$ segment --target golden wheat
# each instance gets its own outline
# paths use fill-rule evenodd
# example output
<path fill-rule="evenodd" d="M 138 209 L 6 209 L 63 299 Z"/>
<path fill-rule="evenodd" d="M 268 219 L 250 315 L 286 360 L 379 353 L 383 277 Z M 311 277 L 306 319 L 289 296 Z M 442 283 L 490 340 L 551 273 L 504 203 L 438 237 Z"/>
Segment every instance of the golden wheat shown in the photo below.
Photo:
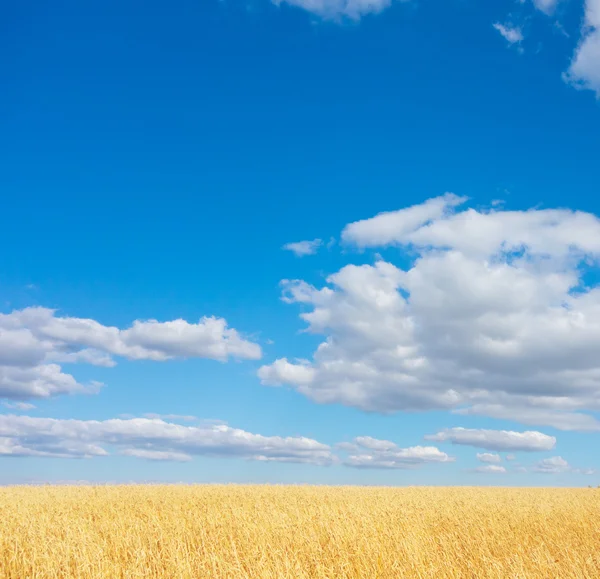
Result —
<path fill-rule="evenodd" d="M 65 578 L 199 578 L 264 579 L 341 578 L 538 578 L 542 579 L 600 578 L 600 490 L 588 489 L 408 488 L 269 486 L 122 486 L 86 487 L 11 487 L 0 489 L 0 577 L 8 579 Z"/>

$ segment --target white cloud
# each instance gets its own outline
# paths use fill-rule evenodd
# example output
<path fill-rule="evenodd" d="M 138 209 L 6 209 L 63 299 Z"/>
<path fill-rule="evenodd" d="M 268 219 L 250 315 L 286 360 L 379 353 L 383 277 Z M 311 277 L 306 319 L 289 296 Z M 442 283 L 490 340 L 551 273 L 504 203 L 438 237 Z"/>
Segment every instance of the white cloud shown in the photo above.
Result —
<path fill-rule="evenodd" d="M 545 451 L 553 449 L 556 443 L 556 438 L 536 431 L 519 432 L 499 430 L 457 428 L 446 429 L 434 435 L 427 435 L 423 438 L 430 441 L 449 442 L 453 444 L 465 445 L 497 451 Z"/>
<path fill-rule="evenodd" d="M 533 5 L 534 3 L 535 8 L 543 12 L 548 15 L 553 13 L 558 3 L 558 0 L 533 0 Z"/>
<path fill-rule="evenodd" d="M 574 54 L 569 68 L 565 75 L 565 79 L 577 88 L 593 90 L 600 99 L 600 0 L 586 0 L 585 7 L 585 20 L 582 29 L 580 42 Z"/>
<path fill-rule="evenodd" d="M 571 467 L 566 460 L 559 456 L 555 456 L 557 457 L 547 458 L 540 461 L 534 466 L 533 470 L 536 472 L 540 472 L 552 474 L 560 473 L 569 471 Z"/>
<path fill-rule="evenodd" d="M 491 464 L 483 466 L 477 467 L 473 471 L 480 473 L 493 474 L 501 474 L 506 473 L 506 467 Z"/>
<path fill-rule="evenodd" d="M 210 424 L 199 426 L 185 426 L 156 419 L 139 418 L 98 421 L 66 420 L 9 415 L 0 415 L 0 455 L 76 458 L 85 458 L 108 455 L 107 447 L 117 447 L 121 454 L 153 460 L 188 460 L 193 456 L 198 455 L 245 458 L 251 460 L 267 460 L 327 465 L 335 461 L 329 447 L 312 439 L 301 437 L 264 436 L 247 432 L 221 424 Z"/>
<path fill-rule="evenodd" d="M 493 26 L 504 38 L 510 45 L 521 42 L 524 37 L 521 28 L 516 26 L 512 26 L 508 24 L 504 25 L 498 22 L 493 24 Z"/>
<path fill-rule="evenodd" d="M 309 384 L 313 381 L 315 375 L 315 371 L 308 362 L 291 363 L 285 358 L 275 360 L 274 364 L 261 366 L 258 371 L 258 375 L 264 385 L 279 385 L 283 383 L 287 383 L 296 385 Z"/>
<path fill-rule="evenodd" d="M 507 454 L 505 457 L 506 460 L 508 461 L 512 461 L 516 460 L 516 456 L 513 454 Z"/>
<path fill-rule="evenodd" d="M 180 319 L 166 322 L 159 322 L 155 320 L 135 321 L 131 327 L 126 329 L 105 326 L 94 320 L 57 316 L 54 310 L 40 307 L 33 307 L 0 315 L 0 398 L 39 398 L 72 393 L 97 391 L 99 384 L 83 385 L 78 383 L 72 375 L 63 373 L 58 363 L 83 363 L 108 367 L 116 365 L 113 356 L 136 360 L 144 359 L 162 361 L 178 358 L 206 358 L 224 361 L 230 357 L 246 359 L 258 359 L 261 355 L 260 346 L 241 337 L 235 329 L 228 328 L 225 320 L 207 316 L 194 325 Z"/>
<path fill-rule="evenodd" d="M 480 462 L 491 463 L 500 463 L 502 459 L 501 458 L 498 454 L 492 453 L 477 453 L 477 458 Z"/>
<path fill-rule="evenodd" d="M 391 5 L 392 0 L 272 0 L 274 4 L 279 5 L 284 3 L 301 8 L 311 13 L 326 19 L 339 19 L 343 17 L 356 20 L 367 14 L 380 12 L 387 8 Z"/>
<path fill-rule="evenodd" d="M 310 361 L 291 362 L 285 357 L 261 368 L 258 375 L 265 384 L 288 384 L 319 403 L 340 403 L 370 411 L 387 413 L 410 410 L 447 409 L 575 430 L 596 430 L 599 423 L 590 411 L 600 410 L 600 287 L 585 285 L 583 276 L 591 269 L 596 271 L 600 257 L 600 220 L 592 214 L 562 209 L 520 211 L 457 209 L 466 199 L 448 194 L 419 205 L 349 224 L 342 233 L 343 242 L 365 248 L 396 246 L 403 268 L 381 258 L 372 265 L 347 265 L 326 279 L 326 286 L 318 288 L 300 280 L 282 280 L 284 301 L 304 307 L 301 317 L 308 325 L 307 332 L 325 336 Z"/>
<path fill-rule="evenodd" d="M 311 241 L 303 241 L 284 244 L 283 249 L 285 250 L 291 251 L 298 257 L 316 254 L 322 243 L 322 239 L 315 239 Z"/>
<path fill-rule="evenodd" d="M 439 463 L 452 462 L 456 460 L 433 446 L 418 446 L 406 448 L 400 448 L 393 442 L 366 437 L 356 437 L 352 443 L 341 443 L 336 445 L 338 449 L 353 453 L 342 463 L 347 466 L 358 468 L 378 468 L 401 469 L 414 468 L 429 463 Z"/>
<path fill-rule="evenodd" d="M 396 444 L 390 441 L 377 439 L 373 438 L 369 436 L 363 436 L 354 438 L 354 443 L 359 447 L 365 448 L 370 450 L 379 451 L 386 451 L 393 450 L 398 448 Z"/>
<path fill-rule="evenodd" d="M 342 232 L 342 242 L 355 244 L 361 247 L 372 247 L 390 244 L 396 241 L 426 225 L 451 213 L 453 208 L 462 204 L 467 201 L 467 197 L 460 197 L 451 193 L 447 193 L 443 196 L 430 199 L 421 204 L 411 206 L 407 208 L 395 211 L 381 213 L 374 217 L 355 222 L 346 226 Z"/>
<path fill-rule="evenodd" d="M 42 364 L 29 368 L 0 366 L 0 397 L 12 399 L 27 398 L 44 398 L 63 394 L 86 393 L 96 393 L 102 384 L 96 383 L 86 386 L 79 383 L 71 375 L 62 373 L 60 366 L 53 364 Z"/>
<path fill-rule="evenodd" d="M 596 473 L 594 469 L 581 469 L 572 467 L 563 457 L 559 456 L 543 459 L 536 463 L 531 470 L 534 472 L 546 474 L 556 474 L 571 473 L 589 475 Z"/>

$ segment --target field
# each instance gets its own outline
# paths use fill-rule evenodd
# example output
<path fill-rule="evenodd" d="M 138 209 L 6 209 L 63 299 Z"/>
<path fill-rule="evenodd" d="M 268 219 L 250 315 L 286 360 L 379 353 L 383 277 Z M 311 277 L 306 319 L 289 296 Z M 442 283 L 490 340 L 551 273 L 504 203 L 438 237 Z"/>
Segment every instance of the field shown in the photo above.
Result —
<path fill-rule="evenodd" d="M 14 579 L 55 578 L 261 578 L 280 579 L 295 578 L 538 578 L 542 579 L 600 578 L 600 489 L 406 488 L 273 486 L 123 486 L 78 487 L 74 486 L 6 487 L 0 490 L 0 577 Z"/>

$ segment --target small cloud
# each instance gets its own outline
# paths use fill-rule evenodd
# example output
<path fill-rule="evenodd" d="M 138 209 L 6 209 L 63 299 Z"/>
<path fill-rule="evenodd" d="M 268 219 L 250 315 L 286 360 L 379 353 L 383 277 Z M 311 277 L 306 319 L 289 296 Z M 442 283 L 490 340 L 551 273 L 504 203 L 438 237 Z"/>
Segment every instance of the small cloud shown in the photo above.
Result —
<path fill-rule="evenodd" d="M 145 418 L 152 419 L 168 420 L 177 421 L 189 422 L 198 420 L 198 418 L 192 415 L 167 414 L 147 413 L 143 415 Z"/>
<path fill-rule="evenodd" d="M 25 285 L 25 289 L 30 290 L 35 290 L 39 288 L 34 284 L 32 283 Z"/>
<path fill-rule="evenodd" d="M 589 475 L 596 473 L 594 469 L 581 469 L 572 467 L 565 459 L 560 456 L 553 457 L 544 459 L 536 463 L 531 470 L 534 472 L 546 474 L 556 474 L 569 473 Z"/>
<path fill-rule="evenodd" d="M 424 440 L 443 442 L 450 442 L 454 444 L 471 446 L 498 451 L 545 451 L 553 449 L 556 443 L 556 438 L 536 431 L 529 431 L 521 432 L 479 429 L 470 429 L 459 427 L 454 427 L 442 431 L 434 435 L 425 435 Z"/>
<path fill-rule="evenodd" d="M 506 469 L 502 466 L 490 464 L 484 466 L 478 467 L 474 469 L 474 472 L 482 473 L 487 474 L 502 474 L 506 473 Z"/>
<path fill-rule="evenodd" d="M 308 240 L 297 242 L 288 243 L 283 246 L 282 249 L 292 251 L 297 257 L 301 257 L 315 254 L 322 245 L 322 239 L 315 239 L 311 241 Z"/>
<path fill-rule="evenodd" d="M 512 461 L 516 460 L 516 456 L 513 454 L 507 454 L 505 458 L 508 461 Z"/>
<path fill-rule="evenodd" d="M 343 463 L 346 466 L 362 469 L 411 469 L 425 464 L 454 462 L 454 458 L 434 447 L 426 447 L 418 446 L 407 448 L 401 448 L 391 441 L 377 439 L 367 436 L 362 436 L 354 439 L 352 443 L 344 442 L 336 444 L 336 449 L 352 453 Z"/>
<path fill-rule="evenodd" d="M 521 28 L 516 26 L 512 26 L 508 24 L 502 24 L 497 22 L 492 25 L 505 39 L 510 45 L 514 44 L 519 43 L 524 39 L 523 34 Z"/>
<path fill-rule="evenodd" d="M 129 449 L 126 449 L 120 452 L 121 455 L 139 458 L 154 461 L 164 461 L 187 462 L 192 460 L 192 456 L 181 452 L 165 451 L 161 451 L 142 449 L 133 448 Z"/>
<path fill-rule="evenodd" d="M 2 403 L 6 408 L 24 411 L 29 410 L 36 408 L 37 407 L 33 404 L 24 402 L 4 402 Z"/>
<path fill-rule="evenodd" d="M 391 0 L 271 0 L 277 7 L 283 3 L 300 8 L 324 19 L 340 22 L 346 19 L 357 21 L 364 15 L 380 13 L 391 5 Z"/>
<path fill-rule="evenodd" d="M 553 13 L 559 0 L 533 0 L 533 3 L 536 9 L 548 15 Z"/>
<path fill-rule="evenodd" d="M 477 458 L 480 462 L 491 463 L 500 463 L 502 459 L 501 458 L 498 454 L 492 453 L 478 453 L 477 456 L 476 454 Z"/>

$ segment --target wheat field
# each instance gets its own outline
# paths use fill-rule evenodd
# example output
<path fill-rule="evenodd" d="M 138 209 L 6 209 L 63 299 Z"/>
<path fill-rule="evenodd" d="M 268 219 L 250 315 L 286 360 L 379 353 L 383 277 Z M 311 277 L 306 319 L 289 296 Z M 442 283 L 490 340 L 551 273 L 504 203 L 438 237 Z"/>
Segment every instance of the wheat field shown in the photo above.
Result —
<path fill-rule="evenodd" d="M 600 578 L 600 489 L 416 488 L 269 486 L 205 485 L 125 485 L 121 486 L 71 486 L 7 487 L 0 490 L 0 577 L 8 579 L 60 578 L 199 578 L 264 579 L 309 578 L 538 578 L 543 579 Z"/>

